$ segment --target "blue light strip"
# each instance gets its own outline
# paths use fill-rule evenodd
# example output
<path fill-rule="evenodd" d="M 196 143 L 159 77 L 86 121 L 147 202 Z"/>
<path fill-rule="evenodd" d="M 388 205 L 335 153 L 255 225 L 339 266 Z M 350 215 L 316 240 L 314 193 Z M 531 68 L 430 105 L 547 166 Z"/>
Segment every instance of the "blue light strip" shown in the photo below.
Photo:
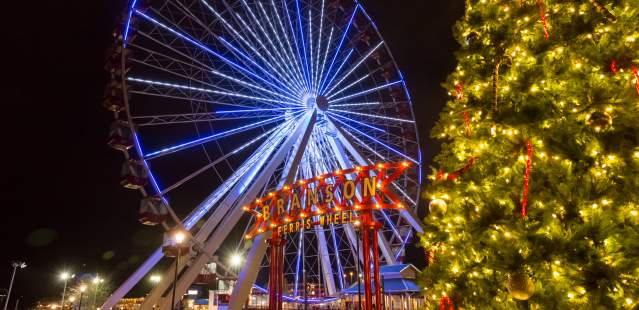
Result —
<path fill-rule="evenodd" d="M 344 59 L 341 64 L 333 75 L 328 83 L 326 83 L 326 85 L 330 85 L 337 76 L 341 70 L 350 58 L 354 51 L 352 48 Z M 319 92 L 320 94 L 324 94 L 324 91 L 325 87 L 322 87 Z M 325 79 L 325 83 L 326 82 L 326 78 L 328 78 L 328 74 Z"/>
<path fill-rule="evenodd" d="M 350 125 L 338 119 L 333 118 L 333 119 L 350 128 L 360 134 L 374 141 L 390 150 L 399 155 L 417 164 L 419 164 L 419 162 L 418 162 L 412 158 L 404 154 L 390 146 L 365 133 Z"/>
<path fill-rule="evenodd" d="M 284 118 L 284 115 L 254 123 L 246 125 L 226 131 L 205 137 L 201 138 L 185 143 L 170 147 L 150 153 L 145 156 L 146 159 L 150 159 L 183 150 L 188 148 L 215 140 L 215 139 L 224 137 L 244 131 L 252 129 L 263 125 L 271 123 Z"/>
<path fill-rule="evenodd" d="M 267 84 L 277 89 L 286 93 L 286 90 L 283 89 L 274 84 L 259 76 L 255 73 L 232 61 L 225 57 L 219 53 L 207 47 L 201 43 L 179 32 L 160 22 L 138 10 L 135 10 L 135 13 L 141 16 L 155 24 L 174 34 L 184 40 L 204 50 L 220 59 L 235 68 L 244 73 L 254 77 Z"/>
<path fill-rule="evenodd" d="M 299 62 L 299 64 L 303 72 L 304 78 L 305 78 L 306 88 L 307 90 L 311 89 L 308 86 L 308 81 L 306 69 L 303 63 L 300 49 L 296 34 L 296 33 L 293 21 L 291 19 L 290 13 L 288 9 L 288 6 L 287 1 L 282 1 L 282 2 L 290 28 L 292 37 L 295 44 L 298 56 Z"/>
<path fill-rule="evenodd" d="M 291 86 L 282 82 L 276 77 L 267 70 L 260 65 L 252 58 L 245 53 L 240 50 L 222 37 L 218 36 L 217 39 L 221 41 L 225 46 L 241 56 L 247 61 L 255 66 L 266 75 L 272 79 L 280 84 L 280 85 L 288 90 L 287 94 L 294 96 L 296 91 L 299 92 L 299 90 L 295 90 L 291 88 Z M 289 78 L 288 76 L 284 78 Z"/>
<path fill-rule="evenodd" d="M 313 90 L 316 92 L 317 84 L 319 84 L 318 77 L 319 79 L 319 70 L 320 72 L 319 64 L 321 57 L 321 48 L 323 32 L 324 16 L 325 4 L 325 0 L 322 0 L 321 9 L 320 20 L 319 35 L 316 53 L 317 54 L 317 58 L 315 64 L 314 63 L 315 69 L 315 74 L 314 79 L 313 81 L 316 86 Z"/>
<path fill-rule="evenodd" d="M 332 298 L 327 298 L 323 299 L 317 298 L 307 298 L 307 302 L 315 304 L 324 303 L 328 303 L 333 302 L 339 299 L 339 297 L 334 297 Z M 288 295 L 283 295 L 283 299 L 284 299 L 290 302 L 299 302 L 299 298 L 295 297 L 292 297 Z M 255 284 L 254 283 L 253 288 L 264 293 L 268 292 L 267 290 Z"/>
<path fill-rule="evenodd" d="M 300 2 L 300 0 L 296 0 L 296 4 L 298 24 L 301 41 L 301 44 L 303 49 L 304 65 L 306 73 L 306 77 L 307 81 L 308 89 L 312 89 L 310 80 L 307 54 L 304 35 L 303 25 L 301 17 Z"/>
<path fill-rule="evenodd" d="M 327 97 L 327 98 L 330 102 L 330 99 L 347 90 L 356 85 L 360 83 L 371 76 L 370 72 L 369 74 L 367 74 L 355 81 L 341 89 L 337 92 Z M 326 92 L 325 96 L 329 94 L 332 89 L 327 92 Z"/>
<path fill-rule="evenodd" d="M 151 80 L 146 79 L 142 79 L 134 77 L 127 77 L 128 82 L 129 81 L 147 84 L 157 86 L 161 86 L 175 88 L 191 90 L 221 95 L 255 100 L 266 102 L 275 103 L 279 103 L 289 105 L 297 105 L 301 106 L 301 104 L 296 104 L 291 102 L 271 99 L 251 96 L 246 95 L 238 93 L 232 93 L 214 90 L 203 88 L 195 87 L 184 85 Z"/>
<path fill-rule="evenodd" d="M 253 49 L 254 54 L 255 53 L 263 59 L 264 63 L 268 66 L 281 77 L 289 81 L 295 81 L 295 79 L 290 76 L 290 73 L 287 77 L 287 71 L 282 66 L 279 60 L 272 54 L 268 48 L 260 38 L 255 30 L 250 27 L 239 14 L 236 14 L 236 18 L 240 21 L 245 29 L 249 30 L 249 32 L 262 48 L 270 58 L 270 60 L 266 60 L 257 50 Z M 248 6 L 248 4 L 244 4 L 246 5 L 249 12 L 254 19 L 258 25 L 258 27 L 264 34 L 264 31 L 261 25 L 252 12 Z M 270 46 L 273 46 L 273 44 L 270 40 L 268 34 L 266 37 Z M 273 63 L 280 68 L 281 71 L 279 71 L 270 64 Z M 301 90 L 297 90 L 298 92 Z"/>
<path fill-rule="evenodd" d="M 347 121 L 354 122 L 366 127 L 382 132 L 387 133 L 387 131 L 383 129 L 376 127 L 360 121 L 345 117 L 335 113 L 328 111 L 327 114 L 329 114 L 331 116 L 338 117 Z"/>
<path fill-rule="evenodd" d="M 294 81 L 298 88 L 305 90 L 305 88 L 303 85 L 303 77 L 297 69 L 293 60 L 282 42 L 274 24 L 264 8 L 261 2 L 257 2 L 261 10 L 263 15 L 266 19 L 270 28 L 282 51 L 286 59 L 280 57 L 287 66 L 293 76 Z M 275 7 L 274 3 L 272 7 Z"/>
<path fill-rule="evenodd" d="M 286 29 L 275 4 L 274 0 L 271 0 L 271 3 L 280 28 L 284 34 L 285 41 L 287 45 L 288 49 L 288 55 L 289 61 L 294 62 L 294 67 L 300 83 L 302 83 L 304 79 L 300 62 L 296 56 L 290 41 L 291 41 L 288 35 L 288 31 Z M 308 89 L 304 85 L 304 90 L 308 93 Z M 284 1 L 284 7 L 286 4 Z M 278 39 L 279 41 L 279 37 L 277 35 Z M 293 33 L 294 36 L 294 30 Z"/>
<path fill-rule="evenodd" d="M 334 109 L 330 109 L 330 111 L 334 111 L 339 113 L 343 113 L 355 115 L 368 117 L 373 118 L 388 120 L 393 121 L 409 123 L 414 123 L 414 121 L 413 120 L 409 120 L 391 117 L 370 114 L 357 112 L 342 110 Z"/>
<path fill-rule="evenodd" d="M 319 82 L 321 81 L 322 77 L 324 74 L 326 63 L 328 56 L 328 52 L 330 48 L 334 31 L 334 27 L 331 27 L 331 31 L 327 42 L 326 47 L 323 58 L 320 71 L 318 77 L 317 85 L 316 89 L 314 89 L 315 93 L 319 93 Z M 319 63 L 319 58 L 318 61 Z"/>
<path fill-rule="evenodd" d="M 323 86 L 326 81 L 327 78 L 330 74 L 336 60 L 336 59 L 340 52 L 343 44 L 350 28 L 352 24 L 357 11 L 360 7 L 360 4 L 357 4 L 350 18 L 346 28 L 343 34 L 332 60 L 323 82 L 322 83 L 319 88 L 321 91 L 324 87 Z"/>
<path fill-rule="evenodd" d="M 336 88 L 345 80 L 358 68 L 380 47 L 386 42 L 382 41 L 379 43 L 373 48 L 363 57 L 358 62 L 354 67 L 350 70 L 332 87 L 329 90 L 324 93 L 327 94 L 331 94 L 334 89 Z M 328 84 L 327 84 L 326 88 L 330 87 L 330 83 Z"/>
<path fill-rule="evenodd" d="M 229 23 L 222 17 L 220 13 L 219 13 L 204 0 L 199 1 L 210 10 L 223 24 L 227 29 L 233 33 L 233 35 L 246 45 L 252 52 L 263 60 L 270 67 L 269 63 L 250 42 L 249 42 Z M 249 28 L 251 35 L 255 36 L 254 32 Z"/>
<path fill-rule="evenodd" d="M 395 260 L 396 260 L 400 257 L 399 256 L 405 248 L 405 247 L 413 232 L 412 228 L 408 233 L 406 238 L 404 239 L 406 240 L 402 240 L 402 244 L 399 250 L 396 254 L 395 256 Z"/>
<path fill-rule="evenodd" d="M 131 24 L 132 16 L 136 6 L 138 0 L 133 0 L 128 13 L 128 17 L 123 35 L 123 46 L 126 47 L 128 39 Z"/>
<path fill-rule="evenodd" d="M 331 101 L 333 103 L 341 102 L 342 101 L 359 96 L 363 95 L 392 86 L 404 82 L 400 80 L 401 81 L 396 81 L 370 89 L 354 94 L 339 98 Z"/>
<path fill-rule="evenodd" d="M 300 110 L 305 108 L 266 108 L 264 109 L 254 109 L 234 110 L 228 110 L 218 111 L 214 112 L 217 114 L 232 113 L 245 113 L 260 112 L 281 111 L 295 111 Z"/>

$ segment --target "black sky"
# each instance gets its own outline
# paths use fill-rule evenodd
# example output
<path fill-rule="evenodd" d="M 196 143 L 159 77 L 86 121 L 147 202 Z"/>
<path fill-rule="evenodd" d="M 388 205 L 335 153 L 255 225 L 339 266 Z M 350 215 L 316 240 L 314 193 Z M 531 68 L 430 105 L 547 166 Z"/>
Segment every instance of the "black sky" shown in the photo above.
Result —
<path fill-rule="evenodd" d="M 3 63 L 0 101 L 3 108 L 0 131 L 2 162 L 0 204 L 3 212 L 0 218 L 0 288 L 8 287 L 11 259 L 23 259 L 30 265 L 17 275 L 13 296 L 23 296 L 28 302 L 44 296 L 59 296 L 61 287 L 56 281 L 56 274 L 63 269 L 70 269 L 77 273 L 96 272 L 112 278 L 117 285 L 157 243 L 160 232 L 142 227 L 137 221 L 137 206 L 141 195 L 118 186 L 122 156 L 105 145 L 106 136 L 111 117 L 100 105 L 106 77 L 102 70 L 104 51 L 111 42 L 109 37 L 115 19 L 124 5 L 124 0 L 68 0 L 64 1 L 13 1 L 12 7 L 4 10 L 0 37 Z M 444 90 L 439 86 L 454 66 L 453 52 L 457 47 L 450 30 L 463 11 L 463 0 L 367 0 L 362 2 L 379 27 L 404 74 L 413 97 L 426 165 L 438 147 L 426 137 L 446 99 Z M 115 255 L 106 261 L 102 255 L 111 250 Z"/>

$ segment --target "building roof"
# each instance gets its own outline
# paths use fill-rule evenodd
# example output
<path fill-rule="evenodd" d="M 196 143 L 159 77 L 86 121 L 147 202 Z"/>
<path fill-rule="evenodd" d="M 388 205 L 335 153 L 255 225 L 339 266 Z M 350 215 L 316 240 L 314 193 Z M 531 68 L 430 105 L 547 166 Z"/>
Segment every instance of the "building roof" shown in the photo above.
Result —
<path fill-rule="evenodd" d="M 388 265 L 380 266 L 380 276 L 382 280 L 384 294 L 385 293 L 419 292 L 420 288 L 416 284 L 414 280 L 421 271 L 411 264 L 396 264 L 394 265 Z M 358 294 L 357 286 L 357 282 L 341 292 L 344 294 Z M 361 289 L 363 292 L 363 280 L 361 285 L 362 285 Z M 373 292 L 374 290 L 374 279 L 373 282 Z"/>
<path fill-rule="evenodd" d="M 382 292 L 386 294 L 387 293 L 389 294 L 419 292 L 420 290 L 419 286 L 414 282 L 410 280 L 402 279 L 385 279 L 381 282 L 383 283 Z M 344 294 L 358 294 L 357 282 L 351 286 L 343 291 L 341 292 Z M 362 295 L 364 292 L 363 282 L 361 285 L 361 289 Z M 373 282 L 372 292 L 375 292 L 374 280 Z"/>

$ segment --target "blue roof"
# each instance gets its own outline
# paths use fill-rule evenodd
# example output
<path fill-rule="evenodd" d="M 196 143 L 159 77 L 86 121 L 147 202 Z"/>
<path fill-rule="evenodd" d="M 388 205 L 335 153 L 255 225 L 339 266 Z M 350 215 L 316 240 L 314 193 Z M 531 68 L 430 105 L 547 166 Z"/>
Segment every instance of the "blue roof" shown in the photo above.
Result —
<path fill-rule="evenodd" d="M 394 265 L 383 265 L 379 267 L 380 273 L 380 274 L 389 273 L 398 273 L 404 270 L 405 269 L 410 267 L 410 264 L 396 264 Z"/>
<path fill-rule="evenodd" d="M 415 292 L 419 292 L 420 290 L 419 286 L 414 282 L 410 280 L 402 279 L 385 279 L 382 281 L 383 285 L 382 289 L 384 293 L 392 293 Z M 358 294 L 357 282 L 348 288 L 342 291 L 343 294 Z M 363 280 L 361 284 L 361 288 L 362 294 L 364 291 Z M 373 292 L 375 292 L 375 288 L 374 281 L 373 281 Z"/>

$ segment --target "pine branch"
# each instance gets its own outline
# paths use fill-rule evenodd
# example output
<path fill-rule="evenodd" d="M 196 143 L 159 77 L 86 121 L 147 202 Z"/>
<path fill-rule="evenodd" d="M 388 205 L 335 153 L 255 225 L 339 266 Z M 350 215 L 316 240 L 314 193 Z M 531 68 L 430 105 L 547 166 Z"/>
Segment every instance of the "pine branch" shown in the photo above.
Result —
<path fill-rule="evenodd" d="M 589 0 L 590 3 L 596 7 L 597 11 L 601 13 L 604 17 L 605 18 L 610 21 L 616 21 L 616 17 L 600 2 L 597 0 Z"/>
<path fill-rule="evenodd" d="M 502 59 L 500 58 L 496 63 L 493 75 L 493 110 L 497 112 L 497 108 L 499 100 L 499 81 L 500 83 L 499 69 L 501 65 Z"/>

